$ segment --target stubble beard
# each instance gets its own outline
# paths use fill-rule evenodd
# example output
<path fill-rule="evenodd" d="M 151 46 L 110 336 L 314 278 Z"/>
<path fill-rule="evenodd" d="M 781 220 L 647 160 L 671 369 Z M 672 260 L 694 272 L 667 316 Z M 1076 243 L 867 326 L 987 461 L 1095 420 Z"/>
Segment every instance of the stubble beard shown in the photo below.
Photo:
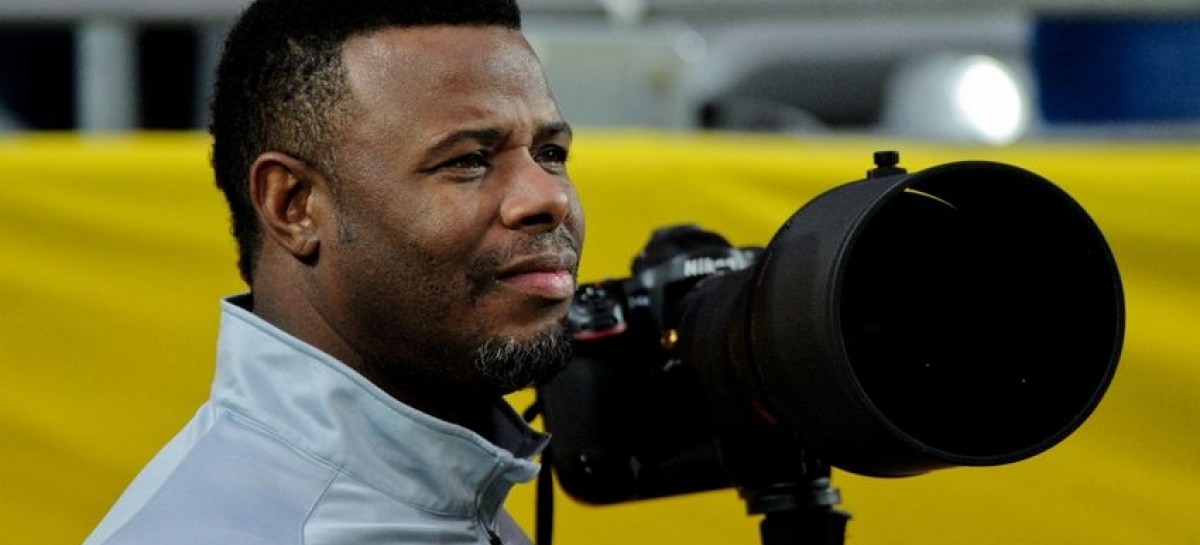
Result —
<path fill-rule="evenodd" d="M 382 330 L 377 336 L 389 343 L 406 345 L 415 348 L 416 360 L 402 367 L 391 361 L 381 361 L 367 367 L 392 384 L 426 384 L 503 395 L 542 384 L 565 368 L 573 352 L 565 318 L 524 339 L 507 336 L 487 338 L 473 347 L 444 337 L 438 325 L 446 318 L 437 314 L 439 306 L 433 302 L 445 301 L 449 288 L 443 283 L 417 283 L 415 287 L 426 295 L 424 299 L 431 302 L 425 307 L 431 314 L 417 326 L 415 334 L 399 337 Z M 483 295 L 494 286 L 496 267 L 512 256 L 555 248 L 577 248 L 572 236 L 562 229 L 533 237 L 504 252 L 481 256 L 472 263 L 466 279 L 469 287 L 468 304 L 475 307 Z M 341 243 L 353 244 L 359 240 L 351 224 L 344 219 L 339 227 Z M 415 260 L 425 259 L 428 271 L 436 270 L 436 259 L 422 255 L 419 248 L 412 248 L 412 255 Z M 385 313 L 366 313 L 380 318 L 379 323 L 387 322 Z M 367 299 L 384 300 L 384 294 L 373 294 Z M 412 283 L 408 278 L 400 281 Z"/>
<path fill-rule="evenodd" d="M 530 339 L 520 340 L 510 337 L 490 338 L 474 351 L 472 367 L 482 381 L 501 395 L 507 394 L 526 388 L 543 384 L 564 368 L 571 357 L 572 349 L 570 338 L 563 324 L 558 323 Z"/>

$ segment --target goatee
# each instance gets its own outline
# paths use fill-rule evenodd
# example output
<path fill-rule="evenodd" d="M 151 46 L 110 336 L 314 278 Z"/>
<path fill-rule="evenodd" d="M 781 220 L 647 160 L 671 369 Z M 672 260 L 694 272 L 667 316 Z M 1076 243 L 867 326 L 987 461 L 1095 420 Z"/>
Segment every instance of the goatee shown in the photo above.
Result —
<path fill-rule="evenodd" d="M 473 366 L 485 384 L 501 395 L 544 383 L 564 368 L 570 359 L 572 348 L 569 336 L 563 324 L 556 324 L 548 330 L 530 339 L 518 340 L 510 337 L 490 339 L 475 351 Z"/>

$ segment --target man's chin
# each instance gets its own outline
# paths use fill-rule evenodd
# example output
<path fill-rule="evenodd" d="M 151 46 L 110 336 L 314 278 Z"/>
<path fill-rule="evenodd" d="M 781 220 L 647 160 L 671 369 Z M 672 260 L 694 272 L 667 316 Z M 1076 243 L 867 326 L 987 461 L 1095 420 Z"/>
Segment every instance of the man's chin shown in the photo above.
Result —
<path fill-rule="evenodd" d="M 490 339 L 475 351 L 473 367 L 486 388 L 499 395 L 503 395 L 544 383 L 562 370 L 570 359 L 571 351 L 570 338 L 562 324 L 556 323 L 530 335 L 497 337 Z"/>

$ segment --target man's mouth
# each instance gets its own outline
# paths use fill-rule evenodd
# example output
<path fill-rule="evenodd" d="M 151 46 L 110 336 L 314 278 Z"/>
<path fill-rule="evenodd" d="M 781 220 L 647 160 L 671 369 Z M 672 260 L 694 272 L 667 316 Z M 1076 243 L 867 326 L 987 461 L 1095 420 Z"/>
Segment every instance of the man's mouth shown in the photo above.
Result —
<path fill-rule="evenodd" d="M 545 299 L 558 300 L 571 298 L 575 290 L 575 281 L 573 275 L 568 271 L 558 270 L 560 271 L 548 271 L 524 273 L 502 278 L 501 281 L 522 292 Z"/>
<path fill-rule="evenodd" d="M 496 277 L 498 281 L 518 291 L 532 296 L 550 300 L 563 300 L 572 298 L 575 291 L 575 280 L 574 271 L 576 259 L 573 253 L 563 253 L 561 254 L 544 254 L 520 258 L 504 266 L 498 273 Z"/>

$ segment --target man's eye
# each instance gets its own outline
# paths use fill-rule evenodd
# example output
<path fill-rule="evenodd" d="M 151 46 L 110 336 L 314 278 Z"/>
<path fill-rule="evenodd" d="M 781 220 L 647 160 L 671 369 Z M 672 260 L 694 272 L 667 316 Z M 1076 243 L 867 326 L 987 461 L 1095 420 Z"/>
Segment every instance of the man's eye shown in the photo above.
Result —
<path fill-rule="evenodd" d="M 555 145 L 551 145 L 540 149 L 536 157 L 537 162 L 545 168 L 561 172 L 568 158 L 568 152 L 565 148 Z"/>
<path fill-rule="evenodd" d="M 440 168 L 460 169 L 464 170 L 481 169 L 485 169 L 491 167 L 488 155 L 481 151 L 476 151 L 450 160 L 442 164 Z"/>

